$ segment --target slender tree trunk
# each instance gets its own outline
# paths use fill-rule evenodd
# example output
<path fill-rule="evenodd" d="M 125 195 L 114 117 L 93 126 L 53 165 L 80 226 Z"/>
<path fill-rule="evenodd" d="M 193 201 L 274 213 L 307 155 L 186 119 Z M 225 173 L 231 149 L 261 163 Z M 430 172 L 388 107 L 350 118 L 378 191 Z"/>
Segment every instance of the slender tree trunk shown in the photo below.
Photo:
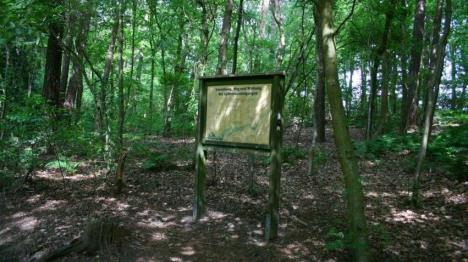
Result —
<path fill-rule="evenodd" d="M 359 102 L 359 116 L 364 118 L 366 114 L 365 111 L 367 100 L 367 62 L 364 57 L 365 56 L 361 56 L 361 69 L 360 67 L 361 75 L 361 92 Z"/>
<path fill-rule="evenodd" d="M 218 57 L 217 74 L 222 75 L 226 75 L 227 73 L 227 68 L 226 70 L 227 62 L 227 51 L 229 38 L 229 34 L 231 27 L 231 20 L 233 5 L 233 1 L 231 0 L 225 0 L 225 8 L 223 21 L 221 33 L 220 37 L 220 41 Z"/>
<path fill-rule="evenodd" d="M 433 106 L 430 118 L 430 125 L 429 136 L 432 131 L 434 115 L 436 107 L 438 101 L 438 97 L 440 88 L 440 84 L 444 67 L 444 61 L 446 52 L 446 48 L 448 41 L 448 39 L 450 32 L 452 16 L 452 0 L 445 0 L 444 19 L 444 25 L 441 37 L 437 47 L 436 59 L 435 66 L 434 74 L 430 75 L 434 78 L 429 80 L 428 88 L 434 88 L 434 99 Z"/>
<path fill-rule="evenodd" d="M 407 104 L 409 103 L 407 82 L 408 81 L 407 74 L 407 60 L 408 60 L 406 55 L 403 50 L 403 53 L 400 60 L 401 64 L 401 80 L 402 94 L 400 117 L 400 132 L 403 133 L 406 131 L 406 122 L 408 113 L 408 109 Z"/>
<path fill-rule="evenodd" d="M 405 131 L 412 126 L 415 126 L 417 120 L 418 96 L 417 96 L 419 85 L 419 75 L 421 63 L 422 51 L 423 47 L 425 10 L 426 4 L 426 0 L 417 0 L 414 18 L 413 29 L 413 36 L 411 48 L 411 57 L 409 70 L 408 83 L 408 93 L 406 109 L 405 110 L 407 114 L 406 119 L 405 127 Z"/>
<path fill-rule="evenodd" d="M 386 126 L 388 117 L 388 93 L 390 81 L 390 72 L 391 62 L 390 55 L 388 51 L 386 51 L 383 56 L 382 75 L 382 92 L 381 97 L 382 97 L 380 113 L 380 120 L 379 125 L 376 131 L 376 135 L 378 135 L 384 133 L 385 131 Z"/>
<path fill-rule="evenodd" d="M 350 63 L 350 77 L 348 83 L 348 87 L 347 89 L 345 101 L 346 101 L 346 116 L 349 118 L 351 114 L 351 109 L 353 90 L 353 85 L 352 87 L 353 82 L 354 66 L 354 58 L 351 59 L 353 59 Z"/>
<path fill-rule="evenodd" d="M 5 46 L 5 60 L 4 73 L 3 80 L 0 74 L 0 83 L 2 83 L 2 93 L 0 97 L 0 106 L 1 104 L 0 111 L 0 122 L 3 122 L 0 126 L 0 140 L 3 140 L 5 131 L 5 124 L 2 124 L 5 120 L 7 115 L 8 101 L 8 94 L 7 90 L 9 85 L 9 77 L 10 55 L 10 51 L 9 47 L 6 43 Z"/>
<path fill-rule="evenodd" d="M 371 90 L 369 99 L 368 110 L 368 116 L 366 132 L 366 139 L 368 140 L 372 138 L 373 132 L 374 122 L 376 103 L 376 99 L 378 86 L 378 82 L 377 75 L 381 60 L 382 55 L 386 52 L 387 48 L 388 42 L 390 35 L 391 24 L 393 19 L 393 9 L 386 13 L 385 17 L 386 17 L 384 30 L 382 39 L 380 45 L 376 51 L 375 49 L 374 55 L 373 62 L 371 70 Z"/>
<path fill-rule="evenodd" d="M 137 20 L 136 16 L 137 10 L 137 1 L 139 0 L 131 0 L 132 2 L 132 31 L 131 50 L 130 71 L 130 77 L 129 75 L 130 80 L 129 84 L 127 86 L 127 99 L 126 104 L 127 102 L 126 108 L 129 108 L 131 103 L 132 103 L 133 80 L 134 69 L 135 59 L 135 37 L 136 33 L 135 33 L 137 25 Z"/>
<path fill-rule="evenodd" d="M 151 41 L 151 69 L 150 86 L 149 105 L 149 117 L 151 121 L 153 118 L 153 114 L 154 108 L 153 110 L 154 96 L 154 87 L 155 67 L 155 56 L 156 52 L 153 41 Z"/>
<path fill-rule="evenodd" d="M 233 57 L 233 61 L 232 74 L 236 74 L 237 70 L 238 50 L 238 42 L 242 25 L 243 17 L 243 4 L 244 0 L 240 0 L 237 15 L 239 16 L 237 17 L 236 32 L 234 38 Z"/>
<path fill-rule="evenodd" d="M 424 127 L 421 145 L 418 156 L 416 170 L 413 183 L 412 199 L 412 203 L 417 206 L 420 204 L 420 195 L 419 191 L 420 187 L 420 175 L 422 167 L 422 164 L 426 156 L 427 148 L 431 133 L 432 118 L 436 102 L 434 92 L 439 86 L 445 53 L 445 48 L 450 30 L 451 17 L 452 13 L 452 5 L 451 0 L 446 0 L 445 13 L 445 23 L 442 37 L 440 40 L 440 29 L 441 25 L 443 0 L 436 0 L 436 15 L 434 19 L 433 31 L 429 66 L 430 76 L 429 83 L 427 88 L 428 98 L 424 119 Z"/>
<path fill-rule="evenodd" d="M 78 120 L 79 112 L 80 111 L 76 110 L 82 106 L 77 104 L 80 102 L 81 104 L 81 98 L 83 90 L 83 76 L 84 72 L 83 63 L 83 58 L 86 47 L 88 31 L 89 31 L 91 10 L 92 5 L 87 2 L 87 12 L 80 12 L 78 15 L 78 20 L 75 25 L 76 37 L 74 45 L 76 52 L 77 56 L 72 59 L 72 70 L 71 75 L 65 97 L 64 106 L 66 108 L 73 113 L 75 121 Z"/>
<path fill-rule="evenodd" d="M 450 48 L 450 52 L 451 72 L 451 80 L 450 84 L 451 88 L 451 108 L 452 110 L 456 110 L 457 106 L 457 93 L 456 95 L 457 82 L 456 77 L 457 79 L 456 60 L 456 54 L 455 45 L 451 45 Z"/>
<path fill-rule="evenodd" d="M 123 56 L 124 44 L 124 15 L 126 7 L 126 0 L 120 0 L 120 8 L 119 12 L 120 16 L 120 25 L 119 44 L 119 67 L 118 71 L 119 77 L 118 89 L 119 103 L 118 128 L 117 137 L 117 152 L 119 153 L 119 157 L 123 155 L 124 149 L 124 143 L 123 139 L 125 118 L 125 105 L 124 82 L 124 60 Z M 124 181 L 120 181 L 117 177 L 118 183 L 122 182 Z"/>
<path fill-rule="evenodd" d="M 315 27 L 316 43 L 316 72 L 317 74 L 316 89 L 314 101 L 314 124 L 316 133 L 316 137 L 317 143 L 321 143 L 325 142 L 325 127 L 326 123 L 325 116 L 325 83 L 324 60 L 323 44 L 322 33 L 320 25 Z M 319 18 L 318 7 L 314 7 L 314 21 L 316 25 L 320 24 Z"/>
<path fill-rule="evenodd" d="M 70 56 L 68 52 L 64 52 L 63 56 L 62 57 L 62 64 L 60 82 L 60 98 L 59 104 L 63 105 L 67 88 L 68 79 L 69 75 L 70 63 Z M 70 15 L 68 15 L 67 20 L 67 32 L 65 33 L 65 37 L 64 41 L 67 48 L 71 49 L 72 47 L 72 36 L 71 38 L 72 23 L 68 20 L 70 20 Z"/>
<path fill-rule="evenodd" d="M 341 92 L 338 80 L 337 69 L 335 36 L 333 26 L 333 0 L 323 0 L 317 4 L 323 43 L 324 69 L 329 103 L 332 116 L 332 122 L 338 157 L 344 177 L 346 204 L 349 227 L 350 245 L 354 261 L 370 261 L 370 256 L 368 246 L 368 241 L 366 219 L 364 209 L 364 198 L 362 186 L 360 180 L 359 171 L 352 144 L 343 107 Z"/>
<path fill-rule="evenodd" d="M 271 12 L 278 30 L 279 35 L 279 39 L 277 48 L 276 53 L 276 70 L 280 70 L 284 59 L 285 47 L 285 41 L 286 43 L 285 37 L 284 28 L 283 24 L 284 18 L 281 12 L 282 8 L 281 7 L 281 0 L 271 0 L 271 5 L 272 7 Z"/>
<path fill-rule="evenodd" d="M 392 115 L 397 113 L 397 92 L 396 87 L 397 83 L 398 75 L 397 69 L 398 61 L 394 60 L 394 61 L 395 62 L 391 63 L 390 74 L 390 92 L 389 99 L 391 111 Z M 391 57 L 395 59 L 395 56 Z"/>

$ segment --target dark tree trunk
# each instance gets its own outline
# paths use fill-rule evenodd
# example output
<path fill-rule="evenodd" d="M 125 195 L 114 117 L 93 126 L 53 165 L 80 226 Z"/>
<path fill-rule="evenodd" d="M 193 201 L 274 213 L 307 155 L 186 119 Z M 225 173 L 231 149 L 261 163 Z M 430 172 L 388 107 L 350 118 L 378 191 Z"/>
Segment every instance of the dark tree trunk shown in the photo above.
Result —
<path fill-rule="evenodd" d="M 61 73 L 62 53 L 62 49 L 60 45 L 61 38 L 63 33 L 63 27 L 60 23 L 60 21 L 53 21 L 49 23 L 49 33 L 47 47 L 46 57 L 44 78 L 43 87 L 43 95 L 46 100 L 57 108 L 61 108 L 60 101 L 60 79 Z"/>
<path fill-rule="evenodd" d="M 366 114 L 365 111 L 367 100 L 367 62 L 363 56 L 361 58 L 361 69 L 360 67 L 361 75 L 361 88 L 360 86 L 361 92 L 359 102 L 359 117 L 364 119 Z"/>
<path fill-rule="evenodd" d="M 316 134 L 316 139 L 317 143 L 321 143 L 325 142 L 325 127 L 326 123 L 325 116 L 325 82 L 324 61 L 323 42 L 321 29 L 320 25 L 315 27 L 316 43 L 316 60 L 317 76 L 316 89 L 314 101 L 314 122 Z M 314 10 L 314 19 L 316 26 L 320 23 L 319 19 L 318 6 Z"/>
<path fill-rule="evenodd" d="M 222 28 L 220 36 L 220 41 L 218 57 L 217 74 L 220 75 L 226 75 L 227 73 L 227 68 L 226 70 L 227 62 L 227 51 L 229 38 L 229 34 L 231 29 L 231 20 L 233 5 L 233 1 L 231 0 L 225 0 L 225 8 L 223 21 Z"/>
<path fill-rule="evenodd" d="M 380 44 L 378 48 L 374 52 L 373 57 L 374 55 L 371 71 L 371 90 L 369 98 L 368 109 L 368 115 L 366 133 L 366 139 L 371 139 L 373 134 L 374 121 L 375 115 L 376 104 L 376 100 L 378 85 L 377 73 L 381 62 L 382 55 L 386 52 L 388 43 L 389 41 L 391 25 L 393 18 L 393 10 L 391 10 L 386 13 L 385 25 L 382 39 Z"/>
<path fill-rule="evenodd" d="M 411 126 L 415 126 L 417 121 L 418 96 L 417 96 L 419 85 L 419 75 L 421 63 L 422 51 L 423 47 L 424 29 L 425 10 L 426 4 L 426 0 L 418 0 L 415 11 L 413 27 L 413 36 L 411 48 L 411 56 L 409 69 L 408 84 L 408 96 L 406 101 L 405 110 L 406 116 L 405 131 Z"/>
<path fill-rule="evenodd" d="M 456 58 L 455 45 L 451 45 L 450 47 L 450 51 L 451 71 L 451 80 L 450 84 L 451 90 L 451 108 L 452 110 L 456 110 L 457 106 L 457 96 L 456 92 L 457 84 L 457 79 Z"/>
<path fill-rule="evenodd" d="M 83 12 L 79 13 L 78 20 L 76 24 L 74 24 L 74 32 L 76 32 L 76 39 L 74 45 L 76 52 L 76 57 L 72 57 L 72 69 L 71 76 L 68 83 L 68 86 L 65 97 L 64 106 L 67 110 L 73 111 L 75 121 L 79 119 L 80 110 L 81 106 L 81 100 L 83 92 L 83 78 L 84 70 L 83 65 L 84 63 L 83 58 L 87 43 L 87 37 L 89 29 L 90 19 L 90 10 L 89 9 L 92 5 L 88 3 L 88 12 Z"/>
<path fill-rule="evenodd" d="M 422 164 L 426 156 L 427 148 L 431 133 L 432 119 L 436 103 L 437 102 L 436 97 L 438 87 L 442 73 L 443 64 L 445 53 L 445 48 L 450 30 L 450 26 L 452 13 L 452 5 L 451 0 L 446 0 L 445 15 L 445 23 L 441 39 L 440 36 L 440 31 L 442 16 L 442 6 L 443 0 L 436 0 L 436 15 L 434 19 L 429 68 L 430 76 L 427 89 L 428 97 L 428 101 L 425 112 L 423 135 L 417 161 L 416 171 L 413 182 L 412 199 L 413 204 L 417 206 L 420 202 L 419 192 L 420 184 L 419 179 L 422 167 Z"/>
<path fill-rule="evenodd" d="M 244 0 L 240 0 L 237 15 L 239 16 L 237 17 L 236 32 L 234 38 L 233 57 L 233 61 L 232 74 L 236 74 L 237 70 L 238 50 L 238 42 L 242 25 L 243 17 L 243 4 Z"/>

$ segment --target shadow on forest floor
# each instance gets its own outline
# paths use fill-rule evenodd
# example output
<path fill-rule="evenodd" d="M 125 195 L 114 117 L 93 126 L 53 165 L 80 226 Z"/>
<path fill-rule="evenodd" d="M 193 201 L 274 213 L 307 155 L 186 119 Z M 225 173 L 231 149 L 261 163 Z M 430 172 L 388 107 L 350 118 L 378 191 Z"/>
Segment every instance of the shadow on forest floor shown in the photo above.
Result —
<path fill-rule="evenodd" d="M 192 221 L 193 172 L 184 167 L 158 172 L 148 171 L 142 167 L 144 159 L 138 154 L 130 155 L 127 171 L 127 186 L 122 194 L 117 196 L 106 181 L 112 181 L 100 170 L 94 170 L 92 163 L 80 174 L 64 177 L 51 169 L 38 171 L 32 184 L 26 184 L 14 194 L 3 194 L 4 207 L 0 211 L 0 261 L 25 261 L 34 255 L 45 253 L 66 243 L 79 235 L 91 217 L 108 216 L 118 218 L 119 222 L 132 232 L 127 242 L 119 248 L 111 247 L 98 253 L 99 258 L 73 253 L 62 261 L 114 260 L 143 261 L 235 261 L 294 260 L 318 261 L 323 260 L 347 260 L 347 253 L 343 250 L 345 229 L 344 204 L 342 196 L 343 185 L 330 134 L 323 148 L 323 160 L 315 176 L 307 176 L 307 160 L 300 157 L 284 164 L 281 183 L 280 234 L 276 241 L 268 243 L 263 240 L 263 224 L 268 184 L 266 157 L 261 154 L 222 152 L 209 152 L 207 199 L 208 215 L 196 224 Z M 378 163 L 366 160 L 360 162 L 367 203 L 366 209 L 373 252 L 376 261 L 426 260 L 441 261 L 467 259 L 466 234 L 467 222 L 463 219 L 467 206 L 466 185 L 447 180 L 435 174 L 425 174 L 423 178 L 424 203 L 421 209 L 413 210 L 406 203 L 410 175 L 401 166 L 402 156 L 388 154 Z M 139 142 L 154 153 L 161 152 L 160 146 L 175 153 L 192 151 L 193 139 L 171 139 L 155 137 Z M 285 135 L 284 147 L 298 146 L 300 150 L 307 150 L 310 130 L 304 128 L 299 135 L 290 129 Z M 358 130 L 351 130 L 357 139 L 363 137 Z"/>

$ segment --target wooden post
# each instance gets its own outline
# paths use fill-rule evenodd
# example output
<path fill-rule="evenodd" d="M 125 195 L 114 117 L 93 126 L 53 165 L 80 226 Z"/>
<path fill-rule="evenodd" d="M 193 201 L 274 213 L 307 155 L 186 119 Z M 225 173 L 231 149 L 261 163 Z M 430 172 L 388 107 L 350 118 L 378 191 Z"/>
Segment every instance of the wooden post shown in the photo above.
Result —
<path fill-rule="evenodd" d="M 205 171 L 206 161 L 206 155 L 202 143 L 202 136 L 203 131 L 202 124 L 204 121 L 204 114 L 202 105 L 205 99 L 202 91 L 205 80 L 200 80 L 200 89 L 198 118 L 197 129 L 196 145 L 195 168 L 196 173 L 195 176 L 195 196 L 193 204 L 193 217 L 195 221 L 202 217 L 205 211 L 205 202 L 206 204 L 205 192 L 206 170 Z"/>
<path fill-rule="evenodd" d="M 271 152 L 271 169 L 269 185 L 269 195 L 265 225 L 264 232 L 265 240 L 272 240 L 276 238 L 278 234 L 279 212 L 280 189 L 281 167 L 281 149 L 283 128 L 282 119 L 282 107 L 283 103 L 282 94 L 282 80 L 277 74 L 274 78 L 272 92 L 273 92 L 272 96 L 275 96 L 279 99 L 272 99 L 273 106 L 271 126 L 272 130 L 270 141 L 272 149 Z"/>

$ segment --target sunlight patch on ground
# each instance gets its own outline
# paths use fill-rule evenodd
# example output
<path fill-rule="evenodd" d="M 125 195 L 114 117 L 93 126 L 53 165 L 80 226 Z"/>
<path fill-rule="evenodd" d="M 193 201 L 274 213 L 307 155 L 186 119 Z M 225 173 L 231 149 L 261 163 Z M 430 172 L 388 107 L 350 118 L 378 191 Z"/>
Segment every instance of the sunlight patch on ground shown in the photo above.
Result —
<path fill-rule="evenodd" d="M 30 231 L 34 229 L 38 224 L 39 222 L 35 217 L 27 216 L 14 223 L 14 225 L 15 225 L 22 230 L 26 231 Z"/>
<path fill-rule="evenodd" d="M 389 222 L 397 222 L 406 224 L 407 223 L 411 224 L 418 223 L 424 223 L 428 221 L 439 221 L 440 219 L 439 217 L 434 215 L 433 213 L 423 214 L 419 214 L 411 210 L 399 210 L 395 208 L 392 208 L 391 211 L 392 218 L 387 218 L 386 221 Z"/>
<path fill-rule="evenodd" d="M 176 257 L 170 257 L 169 260 L 173 262 L 182 262 L 183 261 L 182 258 Z"/>
<path fill-rule="evenodd" d="M 248 244 L 254 245 L 259 247 L 263 247 L 266 246 L 267 243 L 263 240 L 258 239 L 253 237 L 249 237 L 247 241 Z"/>
<path fill-rule="evenodd" d="M 467 198 L 465 194 L 457 194 L 459 195 L 454 195 L 447 197 L 446 196 L 445 202 L 453 204 L 458 204 L 456 205 L 463 204 L 467 203 Z"/>
<path fill-rule="evenodd" d="M 157 233 L 153 233 L 151 237 L 153 239 L 151 240 L 158 241 L 163 241 L 168 239 L 166 235 L 167 234 L 165 234 L 161 232 L 155 232 Z"/>
<path fill-rule="evenodd" d="M 311 200 L 315 199 L 315 196 L 312 194 L 308 194 L 303 197 L 305 199 Z"/>
<path fill-rule="evenodd" d="M 55 210 L 59 207 L 62 206 L 68 202 L 64 200 L 49 200 L 41 206 L 33 210 L 33 212 L 42 211 L 50 211 Z"/>
<path fill-rule="evenodd" d="M 182 247 L 182 251 L 180 252 L 182 255 L 191 256 L 195 254 L 196 253 L 192 246 L 184 246 L 186 247 Z"/>
<path fill-rule="evenodd" d="M 41 199 L 42 195 L 41 194 L 37 194 L 35 195 L 34 195 L 30 197 L 26 200 L 27 203 L 32 204 L 36 203 L 37 202 Z"/>
<path fill-rule="evenodd" d="M 371 191 L 366 194 L 366 197 L 371 197 L 376 198 L 380 197 L 387 198 L 395 198 L 398 197 L 394 194 L 391 194 L 386 192 L 378 193 L 380 192 Z"/>
<path fill-rule="evenodd" d="M 280 249 L 282 253 L 283 253 L 290 259 L 297 259 L 297 258 L 309 255 L 310 253 L 309 249 L 302 244 L 297 241 L 287 245 L 286 247 Z"/>
<path fill-rule="evenodd" d="M 14 214 L 10 217 L 14 219 L 24 217 L 28 215 L 24 212 L 18 212 Z"/>

